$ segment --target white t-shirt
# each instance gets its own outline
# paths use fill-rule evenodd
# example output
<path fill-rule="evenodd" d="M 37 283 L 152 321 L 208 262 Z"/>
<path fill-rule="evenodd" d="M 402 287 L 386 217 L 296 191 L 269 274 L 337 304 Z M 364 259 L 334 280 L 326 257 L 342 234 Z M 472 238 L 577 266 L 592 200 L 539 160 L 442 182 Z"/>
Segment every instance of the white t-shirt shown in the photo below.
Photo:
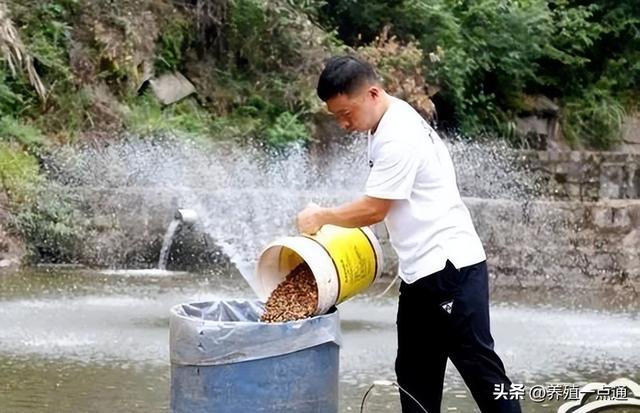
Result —
<path fill-rule="evenodd" d="M 410 283 L 443 269 L 449 259 L 457 269 L 484 261 L 486 257 L 482 244 L 474 228 L 470 215 L 459 194 L 453 163 L 445 145 L 438 135 L 419 114 L 407 103 L 391 96 L 391 102 L 380 122 L 374 135 L 369 134 L 369 162 L 371 170 L 366 183 L 365 194 L 371 197 L 394 200 L 385 220 L 391 243 L 398 255 L 400 264 L 400 276 L 405 282 Z"/>

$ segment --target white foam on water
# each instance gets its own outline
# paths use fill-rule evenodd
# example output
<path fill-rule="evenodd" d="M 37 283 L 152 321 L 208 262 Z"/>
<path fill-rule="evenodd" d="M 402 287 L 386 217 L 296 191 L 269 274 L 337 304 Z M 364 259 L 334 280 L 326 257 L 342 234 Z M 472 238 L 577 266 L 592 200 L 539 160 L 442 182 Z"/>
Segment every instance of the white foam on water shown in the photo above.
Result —
<path fill-rule="evenodd" d="M 143 277 L 164 277 L 181 276 L 189 273 L 185 271 L 171 271 L 163 269 L 118 269 L 116 270 L 100 270 L 99 274 L 114 276 L 120 276 Z"/>

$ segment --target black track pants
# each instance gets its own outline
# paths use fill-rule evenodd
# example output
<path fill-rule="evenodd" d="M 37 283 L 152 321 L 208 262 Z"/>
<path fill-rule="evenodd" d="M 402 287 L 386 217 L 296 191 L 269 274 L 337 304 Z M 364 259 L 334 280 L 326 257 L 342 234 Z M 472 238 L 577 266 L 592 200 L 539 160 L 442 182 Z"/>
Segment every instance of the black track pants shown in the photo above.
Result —
<path fill-rule="evenodd" d="M 397 382 L 421 403 L 429 413 L 440 413 L 446 361 L 450 358 L 470 390 L 481 411 L 485 413 L 521 412 L 519 402 L 515 400 L 495 400 L 494 389 L 502 383 L 508 391 L 511 383 L 505 372 L 504 365 L 494 350 L 494 341 L 490 332 L 488 278 L 486 261 L 457 270 L 448 260 L 446 267 L 440 271 L 422 278 L 411 284 L 401 283 L 397 320 L 398 348 L 396 363 Z M 401 392 L 402 413 L 424 412 L 410 397 Z"/>

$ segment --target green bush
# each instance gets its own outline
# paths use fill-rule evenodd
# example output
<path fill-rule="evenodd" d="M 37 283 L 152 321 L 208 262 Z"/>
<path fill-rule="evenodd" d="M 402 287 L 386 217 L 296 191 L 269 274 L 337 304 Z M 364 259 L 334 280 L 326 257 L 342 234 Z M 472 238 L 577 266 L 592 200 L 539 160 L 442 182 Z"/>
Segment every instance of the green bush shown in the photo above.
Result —
<path fill-rule="evenodd" d="M 76 201 L 70 193 L 63 188 L 59 188 L 50 183 L 40 185 L 31 202 L 25 204 L 13 214 L 12 225 L 23 235 L 34 261 L 73 262 L 79 249 L 86 230 L 84 218 L 75 205 Z"/>
<path fill-rule="evenodd" d="M 69 22 L 71 7 L 75 6 L 77 2 L 48 2 L 39 3 L 29 16 L 23 29 L 24 39 L 28 46 L 31 53 L 44 70 L 45 77 L 54 78 L 60 82 L 68 83 L 73 79 L 69 65 L 68 51 L 71 38 L 71 32 L 72 28 Z"/>
<path fill-rule="evenodd" d="M 16 80 L 0 70 L 0 90 L 0 108 L 13 104 L 15 109 L 4 113 L 31 118 L 36 125 L 45 132 L 59 138 L 58 140 L 66 140 L 85 124 L 87 120 L 86 113 L 87 99 L 79 89 L 72 72 L 69 61 L 69 52 L 71 45 L 72 21 L 80 6 L 79 0 L 63 0 L 47 1 L 28 0 L 11 4 L 11 16 L 19 31 L 20 37 L 33 57 L 36 70 L 42 79 L 47 90 L 47 99 L 43 102 L 37 97 L 35 92 L 26 80 L 26 74 L 20 74 Z"/>
<path fill-rule="evenodd" d="M 0 142 L 0 190 L 8 195 L 10 215 L 9 224 L 24 238 L 31 253 L 39 260 L 43 258 L 69 263 L 83 235 L 83 222 L 68 190 L 56 187 L 53 183 L 46 181 L 39 171 L 39 163 L 36 157 L 28 153 L 14 143 Z"/>
<path fill-rule="evenodd" d="M 522 90 L 536 78 L 537 60 L 544 54 L 544 48 L 552 29 L 550 13 L 544 0 L 517 1 L 485 0 L 471 2 L 463 1 L 440 0 L 436 1 L 405 1 L 402 13 L 403 18 L 398 23 L 401 30 L 415 35 L 428 57 L 425 62 L 428 80 L 443 87 L 441 96 L 454 107 L 458 124 L 464 132 L 471 134 L 500 130 L 503 126 L 494 122 L 505 117 L 501 112 L 509 109 L 506 105 L 512 93 Z"/>
<path fill-rule="evenodd" d="M 283 147 L 292 142 L 308 140 L 309 131 L 303 122 L 300 121 L 297 115 L 289 112 L 282 112 L 275 120 L 265 131 L 267 143 L 275 147 Z"/>
<path fill-rule="evenodd" d="M 28 147 L 40 145 L 45 142 L 45 138 L 39 129 L 31 125 L 25 124 L 22 120 L 9 116 L 2 116 L 0 119 L 0 141 L 3 140 L 7 141 L 14 140 Z"/>
<path fill-rule="evenodd" d="M 229 19 L 227 35 L 229 48 L 232 52 L 233 61 L 229 62 L 233 65 L 245 66 L 251 71 L 269 70 L 270 56 L 272 50 L 272 44 L 275 39 L 264 36 L 268 31 L 268 19 L 266 13 L 266 3 L 261 0 L 238 0 L 230 3 Z"/>
<path fill-rule="evenodd" d="M 616 120 L 621 101 L 628 105 L 637 105 L 640 85 L 640 11 L 635 0 L 593 0 L 589 1 L 567 0 L 408 0 L 386 1 L 335 0 L 321 7 L 321 20 L 330 28 L 336 27 L 343 40 L 354 46 L 370 41 L 389 23 L 392 27 L 391 33 L 404 41 L 418 40 L 424 52 L 424 69 L 428 82 L 442 87 L 439 97 L 446 106 L 452 108 L 455 123 L 466 134 L 512 134 L 514 119 L 518 112 L 518 96 L 543 94 L 559 102 L 568 102 L 564 125 L 582 124 L 586 113 L 596 110 L 587 95 L 596 93 L 605 97 L 606 107 L 601 107 L 597 112 L 615 114 L 599 128 L 612 128 L 602 136 L 610 136 L 600 143 L 588 136 L 581 140 L 583 144 L 595 143 L 598 147 L 612 140 L 618 129 Z M 568 135 L 583 129 L 574 127 Z M 576 106 L 581 102 L 586 105 L 582 110 Z"/>
<path fill-rule="evenodd" d="M 374 41 L 385 25 L 397 23 L 398 10 L 404 6 L 404 0 L 332 0 L 323 2 L 317 6 L 319 10 L 319 20 L 327 28 L 336 28 L 340 38 L 350 45 L 359 46 Z"/>
<path fill-rule="evenodd" d="M 194 27 L 190 22 L 176 16 L 161 30 L 159 38 L 156 44 L 155 63 L 155 70 L 159 73 L 181 69 L 184 63 L 186 50 L 194 42 Z"/>
<path fill-rule="evenodd" d="M 125 125 L 129 131 L 142 136 L 147 136 L 156 133 L 170 132 L 189 135 L 193 137 L 209 135 L 211 119 L 211 115 L 200 107 L 195 99 L 189 98 L 165 107 L 155 98 L 151 92 L 146 93 L 129 101 L 129 108 L 124 118 Z"/>
<path fill-rule="evenodd" d="M 25 86 L 24 84 L 18 85 L 20 80 L 13 79 L 6 68 L 0 64 L 0 114 L 7 115 L 19 116 L 30 103 L 31 96 L 22 92 L 21 89 Z"/>
<path fill-rule="evenodd" d="M 551 11 L 546 0 L 522 0 L 518 1 L 486 0 L 463 1 L 453 0 L 408 0 L 388 2 L 380 1 L 365 2 L 341 0 L 324 7 L 325 11 L 336 14 L 328 20 L 346 25 L 350 22 L 356 22 L 357 33 L 353 27 L 338 27 L 338 33 L 351 32 L 346 39 L 360 41 L 380 32 L 385 24 L 391 23 L 391 33 L 406 41 L 417 40 L 422 48 L 424 57 L 423 66 L 428 83 L 441 86 L 440 98 L 453 108 L 457 125 L 466 133 L 475 134 L 504 129 L 505 125 L 495 123 L 508 118 L 508 104 L 512 94 L 521 91 L 537 79 L 538 59 L 544 55 L 545 47 L 553 30 Z M 366 22 L 365 36 L 356 36 L 361 30 L 358 22 Z"/>
<path fill-rule="evenodd" d="M 217 140 L 228 140 L 257 139 L 260 135 L 259 131 L 265 130 L 264 120 L 254 116 L 241 115 L 237 113 L 228 115 L 220 116 L 214 118 L 211 125 L 211 136 Z"/>
<path fill-rule="evenodd" d="M 608 149 L 620 142 L 623 123 L 625 115 L 625 110 L 622 104 L 608 92 L 606 88 L 593 87 L 585 90 L 579 97 L 569 99 L 565 102 L 562 119 L 562 124 L 566 139 L 574 146 L 588 147 L 598 149 Z"/>
<path fill-rule="evenodd" d="M 229 50 L 225 68 L 233 74 L 234 81 L 245 86 L 243 95 L 247 97 L 233 107 L 232 111 L 238 110 L 243 111 L 248 107 L 254 106 L 256 98 L 268 102 L 269 110 L 257 107 L 259 114 L 266 116 L 265 123 L 274 125 L 278 116 L 286 112 L 297 113 L 300 121 L 304 123 L 307 119 L 306 115 L 318 109 L 321 104 L 315 94 L 315 86 L 325 58 L 333 51 L 338 52 L 335 38 L 332 33 L 327 33 L 313 23 L 305 12 L 312 14 L 316 19 L 317 2 L 313 0 L 301 2 L 279 0 L 275 1 L 255 0 L 238 0 L 230 3 L 229 22 L 225 32 Z"/>
<path fill-rule="evenodd" d="M 11 208 L 17 208 L 21 205 L 32 202 L 36 193 L 37 186 L 41 183 L 41 178 L 39 174 L 39 169 L 38 160 L 34 157 L 15 144 L 0 141 L 0 190 L 7 194 Z"/>

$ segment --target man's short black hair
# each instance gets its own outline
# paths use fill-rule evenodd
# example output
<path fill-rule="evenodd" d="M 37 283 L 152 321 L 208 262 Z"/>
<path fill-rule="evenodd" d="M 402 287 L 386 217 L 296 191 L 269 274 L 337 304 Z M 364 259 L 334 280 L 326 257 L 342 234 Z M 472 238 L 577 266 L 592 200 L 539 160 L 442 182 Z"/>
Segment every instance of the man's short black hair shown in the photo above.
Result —
<path fill-rule="evenodd" d="M 342 56 L 333 57 L 328 60 L 319 78 L 317 89 L 317 94 L 322 101 L 326 101 L 339 94 L 349 94 L 353 92 L 364 84 L 369 83 L 378 83 L 378 77 L 374 69 L 370 64 L 355 57 L 346 55 Z"/>

